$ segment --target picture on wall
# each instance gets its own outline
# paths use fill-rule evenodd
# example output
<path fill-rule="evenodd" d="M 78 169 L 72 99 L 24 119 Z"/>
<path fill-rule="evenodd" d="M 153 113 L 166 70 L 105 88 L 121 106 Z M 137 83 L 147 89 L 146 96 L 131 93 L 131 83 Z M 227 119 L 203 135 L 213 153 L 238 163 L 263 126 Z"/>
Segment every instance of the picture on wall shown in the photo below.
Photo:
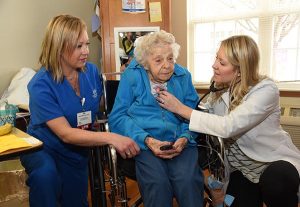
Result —
<path fill-rule="evenodd" d="M 141 13 L 145 12 L 145 0 L 122 0 L 122 10 L 123 12 L 132 13 Z"/>
<path fill-rule="evenodd" d="M 115 49 L 116 71 L 118 72 L 123 71 L 133 57 L 133 55 L 135 44 L 138 38 L 151 32 L 158 31 L 159 31 L 159 27 L 118 27 L 114 28 Z"/>

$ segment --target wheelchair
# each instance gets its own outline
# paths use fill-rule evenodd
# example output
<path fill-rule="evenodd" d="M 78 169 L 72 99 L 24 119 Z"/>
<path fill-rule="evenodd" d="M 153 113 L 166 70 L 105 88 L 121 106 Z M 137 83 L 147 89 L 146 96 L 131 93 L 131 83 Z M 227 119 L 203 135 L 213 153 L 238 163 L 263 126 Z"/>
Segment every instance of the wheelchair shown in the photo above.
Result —
<path fill-rule="evenodd" d="M 101 146 L 99 147 L 95 147 L 91 149 L 89 171 L 92 207 L 105 207 L 109 206 L 114 207 L 128 207 L 129 199 L 127 193 L 126 179 L 129 178 L 136 181 L 135 174 L 135 163 L 134 159 L 124 159 L 120 157 L 113 146 Z M 200 134 L 197 139 L 199 155 L 199 159 L 198 161 L 203 170 L 208 170 L 209 174 L 213 175 L 216 180 L 223 181 L 224 177 L 224 147 L 222 138 L 204 134 Z M 113 106 L 118 87 L 119 81 L 117 78 L 121 73 L 104 73 L 101 77 L 103 81 L 104 114 L 97 122 L 99 126 L 97 130 L 104 131 L 109 131 L 109 127 L 107 122 L 107 118 Z M 213 206 L 208 187 L 205 186 L 206 195 L 204 199 L 204 207 L 211 207 Z M 142 205 L 142 199 L 141 197 L 130 207 L 136 207 Z"/>
<path fill-rule="evenodd" d="M 118 154 L 113 146 L 107 146 L 94 147 L 91 149 L 90 154 L 89 170 L 90 184 L 92 207 L 104 207 L 108 206 L 115 207 L 128 207 L 128 203 L 129 199 L 127 195 L 126 177 L 135 180 L 134 159 L 127 159 L 125 164 L 122 164 L 121 160 L 123 160 Z M 117 91 L 119 82 L 117 78 L 121 73 L 105 73 L 101 76 L 103 84 L 103 98 L 104 112 L 96 122 L 97 128 L 96 130 L 103 131 L 110 131 L 108 126 L 107 119 L 109 114 L 112 109 Z M 142 202 L 140 197 L 131 207 L 139 206 Z"/>

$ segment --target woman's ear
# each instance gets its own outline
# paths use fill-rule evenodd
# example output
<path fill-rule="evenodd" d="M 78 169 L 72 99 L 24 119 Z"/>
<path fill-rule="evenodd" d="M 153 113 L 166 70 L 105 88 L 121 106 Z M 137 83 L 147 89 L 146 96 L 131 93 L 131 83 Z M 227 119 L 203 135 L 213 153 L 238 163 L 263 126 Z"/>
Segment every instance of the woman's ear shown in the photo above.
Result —
<path fill-rule="evenodd" d="M 144 66 L 143 66 L 146 71 L 150 70 L 149 69 L 149 66 L 146 62 Z"/>
<path fill-rule="evenodd" d="M 241 73 L 238 67 L 236 70 L 236 76 L 239 77 L 241 76 Z"/>

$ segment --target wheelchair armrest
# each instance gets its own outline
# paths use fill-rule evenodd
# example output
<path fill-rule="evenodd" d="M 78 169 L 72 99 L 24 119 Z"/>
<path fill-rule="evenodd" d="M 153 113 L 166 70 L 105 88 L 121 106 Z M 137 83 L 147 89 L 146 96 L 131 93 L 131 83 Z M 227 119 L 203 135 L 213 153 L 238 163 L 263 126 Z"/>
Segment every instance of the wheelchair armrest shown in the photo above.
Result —
<path fill-rule="evenodd" d="M 117 184 L 117 152 L 114 146 L 113 145 L 109 145 L 108 148 L 108 152 L 110 173 L 112 178 L 115 184 L 116 182 Z"/>
<path fill-rule="evenodd" d="M 107 146 L 103 146 L 104 152 L 105 150 L 105 155 L 107 155 L 108 161 L 109 173 L 111 178 L 112 178 L 114 183 L 118 182 L 117 181 L 117 152 L 114 146 L 112 145 L 105 145 Z M 96 122 L 96 126 L 95 126 L 97 131 L 106 132 L 110 132 L 109 126 L 108 123 L 108 119 L 105 117 L 101 119 L 98 119 Z"/>
<path fill-rule="evenodd" d="M 217 137 L 218 142 L 220 146 L 220 154 L 224 165 L 225 150 L 224 152 L 224 148 L 225 149 L 223 138 L 219 137 Z"/>

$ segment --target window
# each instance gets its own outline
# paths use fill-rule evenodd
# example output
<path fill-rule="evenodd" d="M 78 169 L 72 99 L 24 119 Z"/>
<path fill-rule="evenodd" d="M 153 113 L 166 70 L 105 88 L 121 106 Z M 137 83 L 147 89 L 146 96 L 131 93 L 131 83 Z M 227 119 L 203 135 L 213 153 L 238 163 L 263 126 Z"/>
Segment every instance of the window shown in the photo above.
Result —
<path fill-rule="evenodd" d="M 243 34 L 251 36 L 259 45 L 261 55 L 260 72 L 267 75 L 277 81 L 281 89 L 288 89 L 295 90 L 295 84 L 300 90 L 300 0 L 202 0 L 188 0 L 188 37 L 189 43 L 188 66 L 193 76 L 193 80 L 196 85 L 207 84 L 212 76 L 212 66 L 220 41 L 232 35 Z"/>

